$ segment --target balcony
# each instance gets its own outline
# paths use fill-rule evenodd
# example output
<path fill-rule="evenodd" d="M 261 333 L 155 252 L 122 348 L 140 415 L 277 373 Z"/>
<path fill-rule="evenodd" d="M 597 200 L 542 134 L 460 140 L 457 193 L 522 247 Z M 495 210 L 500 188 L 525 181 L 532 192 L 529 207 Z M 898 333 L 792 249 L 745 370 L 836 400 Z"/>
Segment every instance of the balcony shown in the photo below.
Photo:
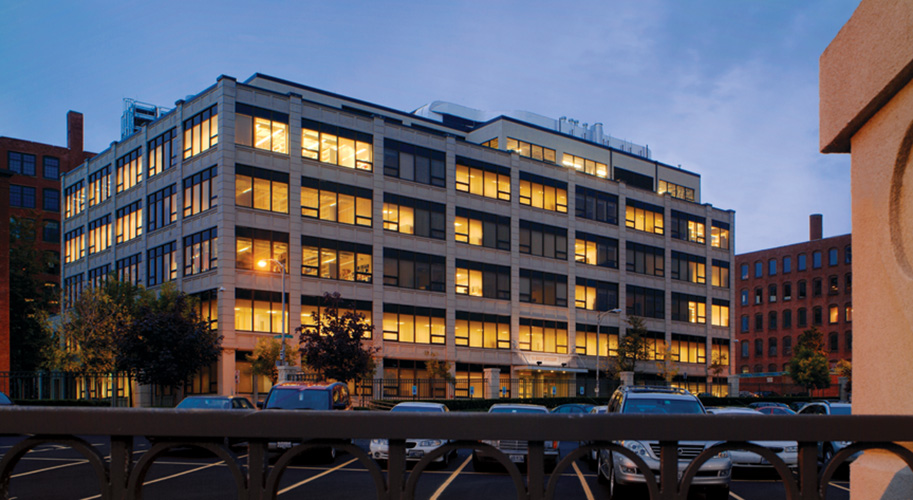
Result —
<path fill-rule="evenodd" d="M 726 449 L 750 449 L 771 461 L 784 484 L 787 500 L 825 499 L 823 485 L 827 485 L 839 465 L 861 450 L 882 449 L 896 454 L 913 470 L 913 452 L 895 443 L 913 441 L 913 416 L 795 416 L 764 418 L 720 415 L 546 415 L 453 413 L 447 414 L 393 414 L 385 412 L 184 411 L 156 409 L 67 409 L 28 407 L 11 407 L 0 410 L 0 434 L 25 434 L 30 435 L 5 453 L 0 463 L 0 497 L 7 497 L 12 469 L 30 449 L 49 442 L 72 447 L 91 463 L 104 498 L 141 499 L 143 481 L 151 465 L 172 447 L 192 445 L 208 450 L 226 463 L 234 479 L 239 499 L 275 499 L 280 478 L 293 458 L 311 448 L 330 445 L 347 452 L 369 470 L 375 490 L 364 495 L 393 500 L 413 498 L 418 479 L 436 457 L 454 448 L 495 450 L 477 441 L 484 439 L 513 439 L 529 441 L 530 457 L 525 477 L 505 454 L 498 457 L 516 488 L 517 498 L 533 500 L 560 498 L 556 478 L 591 448 L 608 448 L 640 461 L 631 451 L 611 443 L 622 438 L 660 441 L 662 468 L 658 477 L 648 474 L 648 489 L 653 500 L 684 500 L 700 463 Z M 405 439 L 416 436 L 432 436 L 456 441 L 424 457 L 408 472 L 405 467 Z M 796 477 L 771 451 L 745 443 L 750 440 L 792 440 L 799 442 L 799 468 Z M 564 456 L 550 476 L 544 469 L 544 444 L 546 440 L 593 441 L 593 446 L 581 447 Z M 353 439 L 388 438 L 390 446 L 389 471 L 384 472 L 362 449 L 349 443 Z M 679 440 L 720 441 L 699 455 L 679 479 L 677 469 Z M 816 458 L 818 441 L 852 441 L 820 472 Z M 243 467 L 232 451 L 222 446 L 225 437 L 249 441 L 248 463 L 260 466 Z M 287 450 L 271 466 L 267 458 L 267 442 L 312 440 Z M 155 445 L 136 462 L 132 462 L 134 436 L 157 437 Z M 111 452 L 107 459 L 79 436 L 110 436 Z"/>

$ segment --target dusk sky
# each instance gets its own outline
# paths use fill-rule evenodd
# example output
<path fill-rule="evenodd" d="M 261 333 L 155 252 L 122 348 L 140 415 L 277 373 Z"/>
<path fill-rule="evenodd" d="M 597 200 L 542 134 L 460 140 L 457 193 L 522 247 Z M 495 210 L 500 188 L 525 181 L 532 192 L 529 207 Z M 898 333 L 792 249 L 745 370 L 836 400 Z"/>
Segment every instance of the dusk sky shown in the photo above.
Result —
<path fill-rule="evenodd" d="M 99 152 L 118 139 L 124 97 L 169 107 L 178 99 L 203 91 L 223 73 L 242 81 L 258 72 L 409 112 L 436 99 L 484 110 L 526 110 L 553 118 L 565 116 L 587 123 L 603 122 L 606 134 L 649 146 L 655 159 L 702 175 L 702 202 L 736 211 L 736 254 L 808 240 L 808 214 L 823 213 L 825 237 L 851 233 L 849 155 L 822 155 L 818 151 L 818 58 L 850 16 L 860 0 L 679 1 L 669 0 L 544 2 L 538 1 L 480 2 L 275 1 L 257 2 L 129 1 L 31 2 L 13 0 L 0 3 L 0 135 L 66 146 L 66 111 L 77 110 L 85 114 L 86 150 Z"/>

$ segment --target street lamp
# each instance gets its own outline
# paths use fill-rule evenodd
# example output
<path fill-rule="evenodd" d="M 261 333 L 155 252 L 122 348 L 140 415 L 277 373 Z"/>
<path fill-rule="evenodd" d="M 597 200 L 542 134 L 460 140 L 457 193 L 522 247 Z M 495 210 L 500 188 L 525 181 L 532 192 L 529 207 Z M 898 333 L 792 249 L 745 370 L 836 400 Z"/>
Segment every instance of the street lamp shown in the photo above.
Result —
<path fill-rule="evenodd" d="M 285 293 L 286 269 L 283 263 L 279 260 L 270 258 L 261 260 L 258 262 L 258 266 L 265 269 L 269 262 L 272 262 L 276 264 L 281 268 L 282 274 L 281 316 L 281 337 L 280 358 L 277 366 L 285 366 L 286 362 L 286 355 L 285 340 L 286 336 L 285 301 Z"/>
<path fill-rule="evenodd" d="M 600 353 L 600 337 L 601 323 L 606 314 L 621 314 L 622 310 L 618 307 L 613 309 L 600 311 L 597 316 L 596 348 L 596 376 L 595 397 L 599 398 L 599 389 Z"/>

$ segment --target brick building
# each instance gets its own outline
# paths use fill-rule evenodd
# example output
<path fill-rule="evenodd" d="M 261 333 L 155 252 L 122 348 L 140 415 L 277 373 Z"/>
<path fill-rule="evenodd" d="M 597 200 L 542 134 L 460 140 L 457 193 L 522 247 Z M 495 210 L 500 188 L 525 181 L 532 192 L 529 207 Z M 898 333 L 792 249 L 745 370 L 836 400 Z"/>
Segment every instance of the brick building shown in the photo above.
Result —
<path fill-rule="evenodd" d="M 0 231 L 0 238 L 9 241 L 9 217 L 16 216 L 36 219 L 42 223 L 42 231 L 38 238 L 38 249 L 55 254 L 58 263 L 61 244 L 60 233 L 60 211 L 62 195 L 60 184 L 60 176 L 94 155 L 83 150 L 83 114 L 71 110 L 67 115 L 67 146 L 63 147 L 6 137 L 0 137 L 0 170 L 7 170 L 12 176 L 4 180 L 4 191 L 9 195 L 0 199 L 2 205 L 4 226 Z M 0 358 L 0 371 L 10 370 L 9 346 L 9 254 L 8 250 L 0 252 L 4 261 L 0 268 L 3 275 L 0 279 Z M 59 286 L 59 267 L 55 265 L 42 277 L 47 283 Z"/>
<path fill-rule="evenodd" d="M 852 342 L 852 309 L 851 234 L 822 238 L 822 215 L 810 215 L 810 236 L 807 242 L 736 255 L 737 278 L 735 286 L 737 293 L 735 340 L 736 344 L 734 366 L 740 378 L 740 389 L 753 391 L 795 392 L 803 389 L 794 386 L 787 372 L 794 346 L 802 332 L 816 326 L 823 334 L 832 374 L 836 364 L 840 359 L 851 360 Z M 837 376 L 832 375 L 832 387 L 816 395 L 837 395 Z"/>

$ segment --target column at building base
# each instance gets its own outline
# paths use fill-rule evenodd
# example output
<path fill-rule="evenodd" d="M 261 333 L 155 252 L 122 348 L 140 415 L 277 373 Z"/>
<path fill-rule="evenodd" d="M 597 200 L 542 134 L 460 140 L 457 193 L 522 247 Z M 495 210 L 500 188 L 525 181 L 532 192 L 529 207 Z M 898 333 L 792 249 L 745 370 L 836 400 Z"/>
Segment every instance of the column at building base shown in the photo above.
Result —
<path fill-rule="evenodd" d="M 853 500 L 908 500 L 913 489 L 913 473 L 900 458 L 888 452 L 877 450 L 867 451 L 850 465 L 850 495 Z"/>

